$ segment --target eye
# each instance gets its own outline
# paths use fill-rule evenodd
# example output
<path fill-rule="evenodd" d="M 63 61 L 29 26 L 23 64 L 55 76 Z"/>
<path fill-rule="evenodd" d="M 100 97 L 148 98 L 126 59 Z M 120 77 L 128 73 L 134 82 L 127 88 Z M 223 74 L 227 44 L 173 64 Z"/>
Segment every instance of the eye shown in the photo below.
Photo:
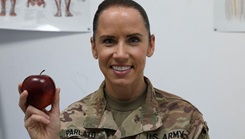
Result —
<path fill-rule="evenodd" d="M 135 45 L 139 43 L 140 41 L 141 40 L 137 37 L 130 37 L 128 41 L 130 42 L 128 43 Z"/>
<path fill-rule="evenodd" d="M 112 38 L 106 38 L 101 42 L 104 44 L 110 46 L 108 45 L 112 45 L 116 43 L 116 41 Z"/>

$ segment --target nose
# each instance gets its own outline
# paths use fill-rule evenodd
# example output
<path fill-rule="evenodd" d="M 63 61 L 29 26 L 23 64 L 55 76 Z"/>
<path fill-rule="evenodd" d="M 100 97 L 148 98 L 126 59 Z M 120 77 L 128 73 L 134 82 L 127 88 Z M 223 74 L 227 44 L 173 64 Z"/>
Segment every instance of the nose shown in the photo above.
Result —
<path fill-rule="evenodd" d="M 113 56 L 114 58 L 120 60 L 124 60 L 128 58 L 128 49 L 126 44 L 122 43 L 118 43 L 118 44 L 115 48 L 115 50 Z"/>

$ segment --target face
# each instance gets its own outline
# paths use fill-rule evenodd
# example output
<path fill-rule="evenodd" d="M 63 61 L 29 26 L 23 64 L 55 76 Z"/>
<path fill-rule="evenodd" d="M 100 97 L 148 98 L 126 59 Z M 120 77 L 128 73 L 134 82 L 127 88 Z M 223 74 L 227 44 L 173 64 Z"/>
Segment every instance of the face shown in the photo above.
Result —
<path fill-rule="evenodd" d="M 98 59 L 99 65 L 100 68 L 105 77 L 106 85 L 117 85 L 122 86 L 133 85 L 137 85 L 138 82 L 143 81 L 144 73 L 144 69 L 146 61 L 146 56 L 150 57 L 154 51 L 154 47 L 155 39 L 153 35 L 151 37 L 149 42 L 148 32 L 145 26 L 143 19 L 137 10 L 132 8 L 118 7 L 112 7 L 103 11 L 100 16 L 98 20 L 98 25 L 94 41 L 91 37 L 92 50 L 94 58 Z"/>

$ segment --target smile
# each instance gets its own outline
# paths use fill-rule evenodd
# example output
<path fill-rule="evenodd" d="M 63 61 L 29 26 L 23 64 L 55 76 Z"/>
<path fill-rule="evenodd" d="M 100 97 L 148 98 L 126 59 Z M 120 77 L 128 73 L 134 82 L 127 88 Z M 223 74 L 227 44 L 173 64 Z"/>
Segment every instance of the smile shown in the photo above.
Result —
<path fill-rule="evenodd" d="M 127 70 L 131 68 L 131 66 L 112 66 L 112 69 L 118 71 L 123 71 Z"/>

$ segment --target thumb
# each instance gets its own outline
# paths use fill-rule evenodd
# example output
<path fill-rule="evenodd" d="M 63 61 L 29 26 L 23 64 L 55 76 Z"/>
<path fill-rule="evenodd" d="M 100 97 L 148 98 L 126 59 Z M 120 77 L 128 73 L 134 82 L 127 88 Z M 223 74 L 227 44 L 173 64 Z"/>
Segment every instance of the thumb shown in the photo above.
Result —
<path fill-rule="evenodd" d="M 56 88 L 55 96 L 52 104 L 51 111 L 59 112 L 60 114 L 60 105 L 59 107 L 60 103 L 60 88 Z"/>

